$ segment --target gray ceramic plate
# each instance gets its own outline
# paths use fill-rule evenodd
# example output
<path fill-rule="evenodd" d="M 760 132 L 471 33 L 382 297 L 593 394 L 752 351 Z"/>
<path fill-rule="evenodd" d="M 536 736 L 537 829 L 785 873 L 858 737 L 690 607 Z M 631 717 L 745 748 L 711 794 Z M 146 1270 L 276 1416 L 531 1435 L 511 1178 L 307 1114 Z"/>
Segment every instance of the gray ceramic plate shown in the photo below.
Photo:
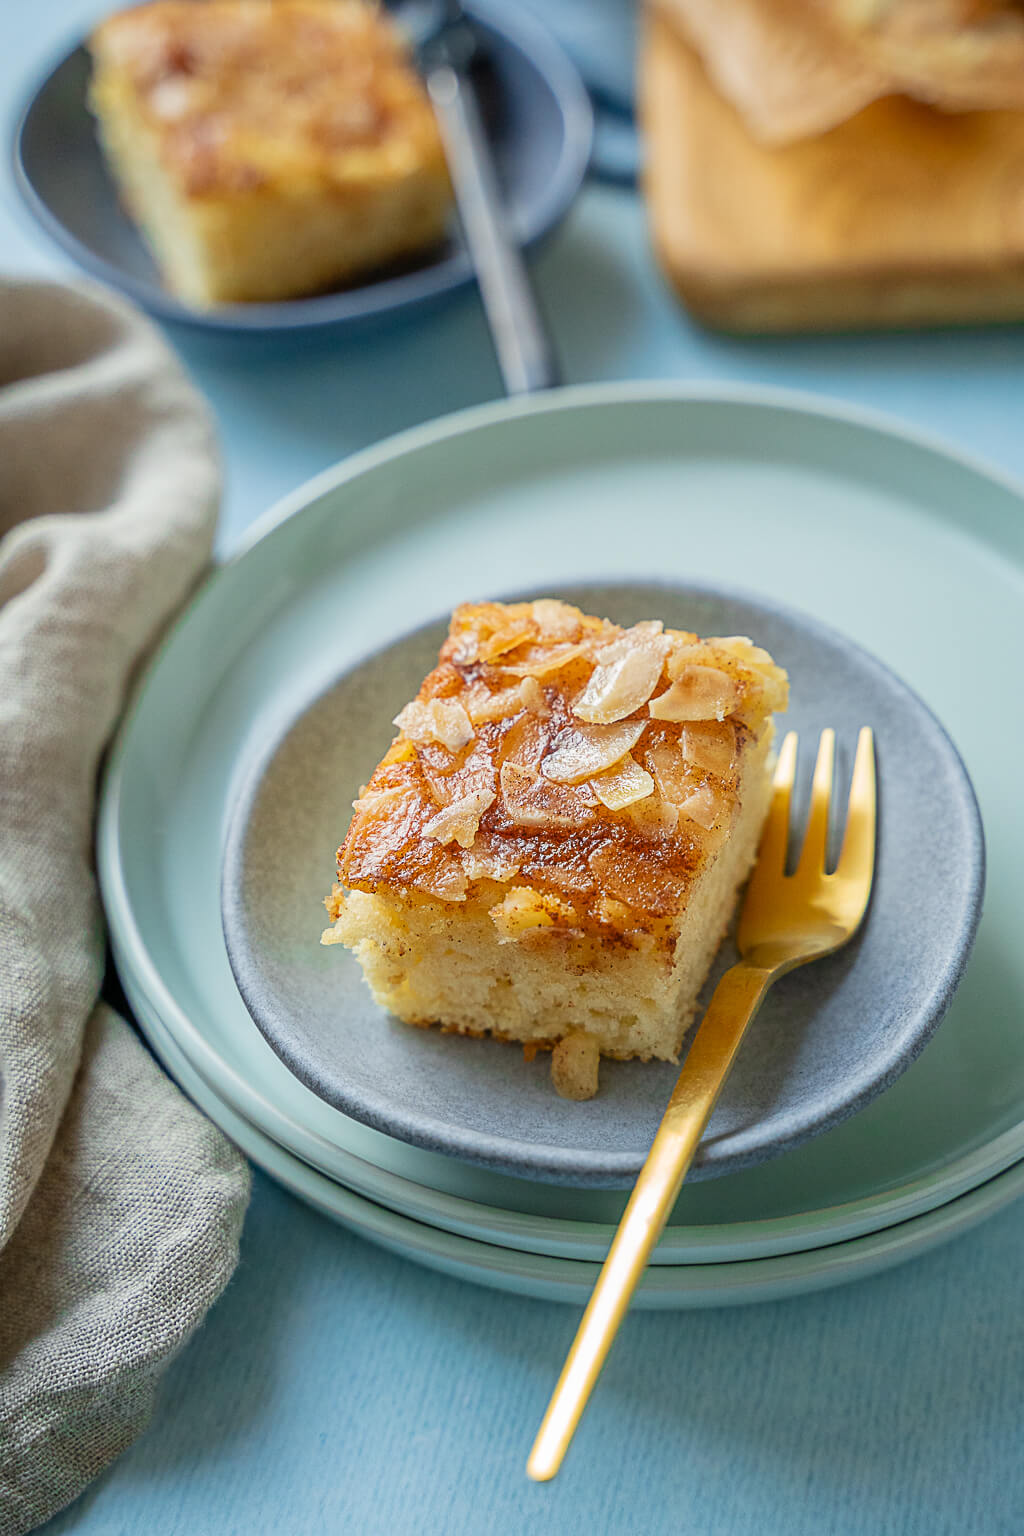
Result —
<path fill-rule="evenodd" d="M 222 914 L 231 967 L 251 1015 L 273 1048 L 300 1080 L 334 1107 L 390 1135 L 504 1172 L 579 1184 L 611 1184 L 631 1180 L 642 1163 L 677 1072 L 667 1064 L 603 1063 L 600 1096 L 583 1106 L 561 1101 L 550 1088 L 545 1057 L 529 1065 L 511 1048 L 407 1029 L 374 1006 L 351 955 L 317 943 L 324 922 L 322 899 L 332 880 L 332 855 L 347 826 L 351 801 L 392 737 L 391 719 L 432 665 L 445 628 L 443 622 L 427 625 L 351 668 L 288 724 L 269 753 L 250 769 L 227 835 Z M 966 771 L 948 737 L 919 699 L 869 654 L 817 622 L 752 597 L 701 588 L 631 583 L 559 588 L 583 607 L 627 624 L 647 615 L 705 633 L 747 633 L 769 648 L 790 671 L 794 691 L 789 721 L 809 743 L 827 723 L 839 731 L 841 780 L 861 723 L 875 727 L 882 781 L 877 882 L 864 931 L 848 950 L 786 978 L 771 994 L 740 1055 L 698 1154 L 693 1176 L 731 1172 L 780 1153 L 845 1119 L 888 1086 L 914 1059 L 942 1018 L 964 969 L 978 920 L 985 869 L 980 819 Z M 715 974 L 736 958 L 724 947 Z"/>

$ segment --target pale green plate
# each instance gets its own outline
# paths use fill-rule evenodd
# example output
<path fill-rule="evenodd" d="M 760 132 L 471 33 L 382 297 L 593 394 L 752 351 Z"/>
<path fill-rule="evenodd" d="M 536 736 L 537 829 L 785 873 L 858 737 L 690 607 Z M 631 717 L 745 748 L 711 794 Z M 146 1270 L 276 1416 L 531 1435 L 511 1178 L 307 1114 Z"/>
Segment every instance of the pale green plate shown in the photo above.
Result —
<path fill-rule="evenodd" d="M 148 670 L 110 762 L 102 808 L 98 855 L 115 952 L 143 1022 L 159 1020 L 219 1099 L 271 1140 L 368 1197 L 413 1217 L 498 1244 L 578 1258 L 598 1258 L 621 1205 L 621 1195 L 544 1187 L 485 1173 L 389 1139 L 331 1110 L 291 1076 L 258 1035 L 235 990 L 221 938 L 218 891 L 223 827 L 241 777 L 279 722 L 353 656 L 465 597 L 595 577 L 659 575 L 749 588 L 823 618 L 881 657 L 934 707 L 963 752 L 981 804 L 990 850 L 987 904 L 972 962 L 951 1012 L 920 1060 L 878 1103 L 814 1143 L 764 1166 L 685 1190 L 657 1257 L 663 1263 L 728 1261 L 813 1248 L 909 1218 L 964 1193 L 1024 1156 L 1024 963 L 1017 906 L 1024 842 L 1016 774 L 1024 737 L 1009 674 L 1024 645 L 1024 505 L 1016 488 L 882 422 L 783 394 L 718 394 L 642 385 L 590 388 L 463 413 L 363 453 L 298 492 L 257 525 L 247 548 L 210 581 Z"/>
<path fill-rule="evenodd" d="M 160 1025 L 151 1023 L 147 1031 L 154 1048 L 194 1101 L 235 1140 L 251 1158 L 287 1188 L 327 1216 L 392 1251 L 453 1276 L 501 1290 L 582 1305 L 588 1300 L 599 1272 L 599 1263 L 554 1257 L 474 1240 L 409 1218 L 361 1197 L 298 1160 L 237 1115 L 205 1084 Z M 685 1309 L 768 1301 L 847 1283 L 919 1256 L 982 1221 L 1024 1193 L 1023 1160 L 976 1189 L 925 1214 L 858 1238 L 795 1253 L 718 1264 L 664 1264 L 646 1270 L 632 1304 L 634 1309 Z"/>

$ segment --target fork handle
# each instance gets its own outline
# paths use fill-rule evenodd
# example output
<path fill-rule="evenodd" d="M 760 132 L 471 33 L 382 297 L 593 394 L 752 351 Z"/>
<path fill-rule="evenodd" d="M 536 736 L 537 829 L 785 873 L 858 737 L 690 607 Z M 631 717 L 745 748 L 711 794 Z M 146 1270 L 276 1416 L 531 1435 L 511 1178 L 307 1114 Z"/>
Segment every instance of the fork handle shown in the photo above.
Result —
<path fill-rule="evenodd" d="M 582 1319 L 528 1460 L 527 1473 L 534 1481 L 547 1481 L 557 1472 L 644 1268 L 668 1218 L 746 1030 L 758 1009 L 777 971 L 740 962 L 722 976 L 692 1043 Z"/>

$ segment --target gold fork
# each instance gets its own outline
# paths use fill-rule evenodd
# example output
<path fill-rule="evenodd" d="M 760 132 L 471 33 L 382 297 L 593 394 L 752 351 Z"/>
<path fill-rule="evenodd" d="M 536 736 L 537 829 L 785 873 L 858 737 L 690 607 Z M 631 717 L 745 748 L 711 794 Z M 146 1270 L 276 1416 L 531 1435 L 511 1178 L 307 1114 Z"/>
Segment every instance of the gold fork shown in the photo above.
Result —
<path fill-rule="evenodd" d="M 527 1474 L 536 1481 L 550 1480 L 557 1472 L 634 1291 L 671 1210 L 744 1035 L 770 986 L 787 971 L 839 949 L 857 931 L 868 903 L 874 871 L 876 804 L 874 744 L 870 728 L 859 733 L 842 848 L 834 873 L 825 870 L 836 739 L 833 730 L 822 731 L 814 773 L 810 808 L 801 854 L 794 875 L 786 876 L 791 796 L 797 760 L 797 734 L 788 733 L 779 754 L 770 809 L 740 918 L 736 944 L 741 958 L 720 980 L 689 1052 L 598 1279 L 528 1460 Z"/>

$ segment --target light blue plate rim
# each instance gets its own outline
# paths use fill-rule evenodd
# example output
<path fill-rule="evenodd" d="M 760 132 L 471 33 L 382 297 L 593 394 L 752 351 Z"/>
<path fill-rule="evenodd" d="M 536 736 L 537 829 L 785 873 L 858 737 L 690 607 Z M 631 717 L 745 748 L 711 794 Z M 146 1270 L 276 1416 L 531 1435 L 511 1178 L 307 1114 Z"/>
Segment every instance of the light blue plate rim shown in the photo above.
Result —
<path fill-rule="evenodd" d="M 143 1027 L 152 1048 L 193 1099 L 265 1173 L 318 1211 L 388 1250 L 448 1274 L 495 1289 L 581 1306 L 588 1300 L 599 1272 L 599 1262 L 546 1255 L 482 1241 L 411 1219 L 352 1192 L 290 1154 L 254 1126 L 234 1114 L 197 1074 L 173 1037 L 151 1018 Z M 983 1221 L 1024 1194 L 1024 1160 L 1019 1160 L 997 1175 L 921 1215 L 841 1242 L 771 1256 L 711 1263 L 657 1264 L 647 1267 L 632 1303 L 634 1309 L 685 1310 L 768 1301 L 853 1282 L 924 1254 Z"/>
<path fill-rule="evenodd" d="M 84 271 L 126 295 L 149 312 L 166 321 L 209 332 L 248 334 L 289 333 L 333 327 L 360 326 L 427 306 L 474 283 L 473 266 L 465 249 L 430 268 L 414 270 L 381 282 L 299 300 L 221 306 L 208 312 L 191 308 L 161 288 L 138 279 L 92 251 L 69 230 L 38 193 L 24 163 L 23 138 L 35 104 L 53 76 L 85 45 L 79 44 L 56 59 L 40 77 L 18 117 L 11 148 L 12 173 L 23 202 L 42 228 Z M 528 227 L 521 231 L 521 244 L 527 251 L 551 233 L 567 214 L 586 176 L 594 141 L 594 111 L 580 73 L 556 38 L 534 16 L 513 13 L 493 0 L 466 0 L 466 11 L 532 63 L 558 103 L 564 132 L 558 163 L 544 193 L 531 210 Z"/>
<path fill-rule="evenodd" d="M 196 1078 L 229 1112 L 297 1161 L 329 1180 L 414 1220 L 488 1243 L 560 1258 L 593 1258 L 612 1241 L 614 1225 L 511 1211 L 424 1186 L 349 1152 L 341 1153 L 316 1133 L 303 1132 L 273 1107 L 268 1118 L 278 1122 L 274 1137 L 253 1117 L 250 1088 L 232 1068 L 221 1063 L 201 1036 L 182 1040 L 177 1030 L 181 1020 L 164 1021 L 136 974 L 131 955 L 115 942 L 112 947 L 118 971 L 140 1028 L 160 1054 L 160 1040 L 171 1039 Z M 877 1194 L 825 1208 L 767 1218 L 702 1225 L 669 1222 L 650 1262 L 655 1265 L 718 1264 L 808 1251 L 842 1242 L 914 1219 L 979 1187 L 1024 1159 L 1024 1138 L 1014 1126 L 942 1170 L 934 1171 Z"/>

